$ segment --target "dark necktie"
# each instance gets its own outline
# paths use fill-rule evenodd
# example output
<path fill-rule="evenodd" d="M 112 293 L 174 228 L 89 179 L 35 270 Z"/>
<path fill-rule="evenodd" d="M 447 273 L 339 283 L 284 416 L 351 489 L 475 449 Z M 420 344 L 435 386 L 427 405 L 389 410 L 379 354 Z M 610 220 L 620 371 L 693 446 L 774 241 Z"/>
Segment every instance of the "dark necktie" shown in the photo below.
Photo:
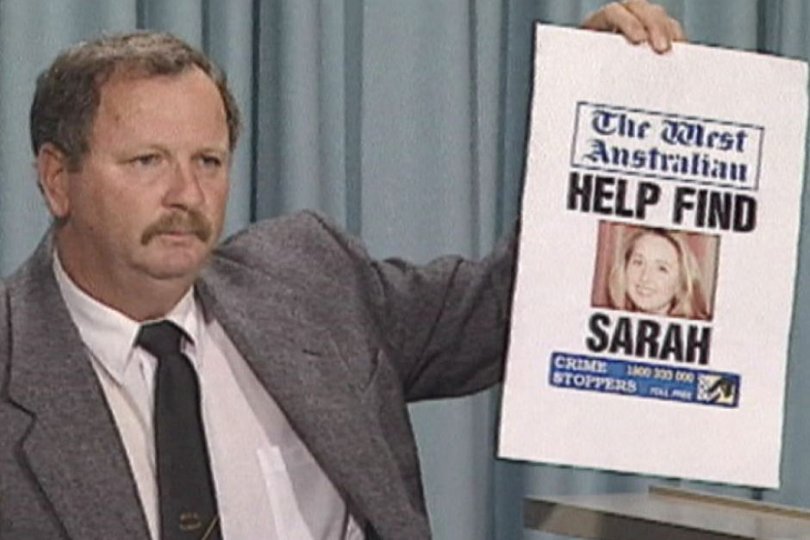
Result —
<path fill-rule="evenodd" d="M 180 350 L 183 331 L 171 322 L 163 321 L 142 326 L 136 343 L 156 357 L 154 422 L 160 517 L 161 540 L 221 540 L 216 500 L 201 417 L 198 379 L 194 368 L 189 360 Z"/>

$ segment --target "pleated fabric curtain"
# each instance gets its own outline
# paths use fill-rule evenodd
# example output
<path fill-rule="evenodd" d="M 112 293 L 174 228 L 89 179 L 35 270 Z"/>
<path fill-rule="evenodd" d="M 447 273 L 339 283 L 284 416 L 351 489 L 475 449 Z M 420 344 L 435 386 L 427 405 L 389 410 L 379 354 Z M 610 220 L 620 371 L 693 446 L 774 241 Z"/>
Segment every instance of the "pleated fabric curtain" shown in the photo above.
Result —
<path fill-rule="evenodd" d="M 527 117 L 533 20 L 573 26 L 605 2 L 572 0 L 59 0 L 0 0 L 0 276 L 11 273 L 33 249 L 50 222 L 36 188 L 26 120 L 36 74 L 65 46 L 102 33 L 146 28 L 172 31 L 208 52 L 226 71 L 244 114 L 245 130 L 235 157 L 226 229 L 232 233 L 252 221 L 307 208 L 317 208 L 361 237 L 375 256 L 400 256 L 419 262 L 449 252 L 477 258 L 485 254 L 500 235 L 511 228 L 518 213 Z M 555 538 L 522 530 L 521 507 L 524 496 L 638 490 L 653 482 L 681 483 L 669 480 L 494 460 L 499 393 L 497 389 L 464 399 L 412 406 L 435 538 L 463 540 Z M 773 53 L 804 59 L 810 57 L 810 7 L 802 0 L 674 0 L 661 2 L 683 22 L 691 41 Z M 810 420 L 810 367 L 802 360 L 810 351 L 810 290 L 810 234 L 802 234 L 790 365 L 782 489 L 773 492 L 682 483 L 689 486 L 810 507 Z M 809 195 L 805 189 L 803 224 L 810 224 Z"/>

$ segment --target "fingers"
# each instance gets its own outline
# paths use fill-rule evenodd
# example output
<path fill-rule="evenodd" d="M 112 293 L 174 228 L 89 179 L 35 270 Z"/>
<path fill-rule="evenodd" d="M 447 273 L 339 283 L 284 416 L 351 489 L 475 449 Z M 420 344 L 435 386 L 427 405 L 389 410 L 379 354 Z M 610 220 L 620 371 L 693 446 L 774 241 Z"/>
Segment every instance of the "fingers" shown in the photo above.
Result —
<path fill-rule="evenodd" d="M 669 16 L 667 12 L 660 6 L 656 4 L 651 4 L 646 0 L 625 0 L 621 2 L 613 2 L 606 5 L 589 16 L 582 24 L 583 28 L 602 31 L 611 31 L 621 33 L 632 43 L 649 42 L 655 51 L 661 53 L 668 51 L 673 41 L 686 41 L 686 36 L 679 22 Z"/>
<path fill-rule="evenodd" d="M 689 41 L 683 28 L 679 21 L 673 18 L 668 19 L 670 22 L 672 41 L 683 42 Z"/>
<path fill-rule="evenodd" d="M 616 1 L 606 5 L 589 16 L 582 24 L 582 28 L 599 31 L 605 31 L 621 33 L 632 43 L 640 43 L 648 40 L 647 30 L 638 18 L 621 4 Z"/>
<path fill-rule="evenodd" d="M 680 24 L 673 20 L 660 5 L 655 4 L 651 4 L 645 0 L 625 0 L 621 5 L 637 18 L 647 31 L 648 35 L 648 39 L 654 50 L 660 53 L 668 51 L 671 47 L 672 41 L 678 41 L 677 36 L 677 32 L 683 37 L 683 33 L 680 28 Z M 673 21 L 677 25 L 677 29 L 673 24 Z"/>

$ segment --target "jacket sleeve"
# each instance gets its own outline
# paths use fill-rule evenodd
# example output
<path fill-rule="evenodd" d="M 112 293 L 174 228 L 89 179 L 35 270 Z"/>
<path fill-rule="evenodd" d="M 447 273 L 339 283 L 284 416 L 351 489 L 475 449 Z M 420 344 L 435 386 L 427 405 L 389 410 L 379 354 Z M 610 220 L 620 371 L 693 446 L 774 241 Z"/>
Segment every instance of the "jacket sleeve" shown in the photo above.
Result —
<path fill-rule="evenodd" d="M 502 379 L 516 250 L 516 232 L 504 238 L 489 256 L 480 261 L 471 261 L 455 256 L 441 257 L 424 266 L 414 265 L 400 259 L 372 260 L 359 242 L 345 235 L 319 216 L 315 216 L 321 225 L 346 251 L 360 277 L 380 340 L 399 374 L 406 400 L 411 401 L 468 394 L 487 388 Z"/>
<path fill-rule="evenodd" d="M 516 244 L 514 233 L 502 241 L 492 254 L 480 261 L 472 261 L 454 256 L 441 257 L 426 265 L 415 265 L 399 259 L 373 260 L 360 242 L 317 213 L 304 212 L 255 224 L 228 241 L 219 252 L 248 273 L 260 272 L 263 276 L 256 284 L 268 279 L 287 292 L 287 303 L 295 306 L 296 316 L 329 332 L 341 354 L 361 381 L 368 381 L 378 373 L 395 376 L 404 399 L 408 401 L 464 395 L 475 392 L 497 383 L 502 377 Z"/>

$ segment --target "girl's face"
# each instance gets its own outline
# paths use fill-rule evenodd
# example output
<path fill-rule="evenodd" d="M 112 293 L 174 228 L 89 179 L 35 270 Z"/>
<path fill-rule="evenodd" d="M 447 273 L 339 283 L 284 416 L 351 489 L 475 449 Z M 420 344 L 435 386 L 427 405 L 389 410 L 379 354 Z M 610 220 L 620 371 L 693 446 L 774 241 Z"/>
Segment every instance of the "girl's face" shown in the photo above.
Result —
<path fill-rule="evenodd" d="M 626 264 L 627 294 L 633 303 L 640 311 L 656 314 L 667 314 L 672 306 L 681 278 L 677 250 L 667 239 L 658 235 L 648 233 L 640 236 L 635 242 Z"/>

